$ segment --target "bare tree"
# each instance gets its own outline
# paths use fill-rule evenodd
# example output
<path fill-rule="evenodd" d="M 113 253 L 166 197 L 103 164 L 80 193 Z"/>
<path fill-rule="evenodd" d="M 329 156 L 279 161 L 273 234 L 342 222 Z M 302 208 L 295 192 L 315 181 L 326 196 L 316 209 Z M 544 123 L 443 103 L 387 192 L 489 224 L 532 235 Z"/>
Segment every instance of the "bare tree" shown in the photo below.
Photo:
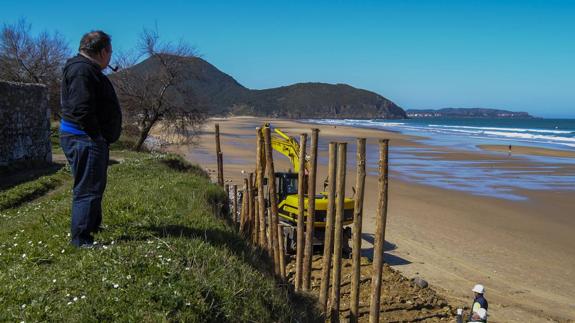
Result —
<path fill-rule="evenodd" d="M 24 19 L 20 19 L 16 24 L 3 24 L 0 34 L 0 79 L 3 79 L 16 82 L 31 83 L 41 83 L 47 85 L 50 93 L 50 105 L 53 112 L 59 111 L 61 69 L 71 52 L 65 39 L 57 32 L 51 33 L 44 31 L 35 36 L 31 35 L 31 25 Z"/>
<path fill-rule="evenodd" d="M 140 36 L 137 54 L 119 54 L 114 62 L 122 69 L 110 77 L 115 84 L 117 92 L 125 117 L 124 129 L 134 129 L 138 138 L 134 148 L 139 151 L 148 137 L 152 128 L 157 125 L 161 126 L 165 133 L 178 135 L 178 137 L 187 142 L 193 141 L 197 136 L 198 132 L 206 119 L 205 113 L 201 111 L 197 96 L 189 88 L 182 85 L 186 78 L 183 71 L 190 58 L 195 57 L 195 50 L 183 42 L 177 44 L 160 42 L 157 31 L 145 29 Z M 143 58 L 145 62 L 135 64 Z"/>

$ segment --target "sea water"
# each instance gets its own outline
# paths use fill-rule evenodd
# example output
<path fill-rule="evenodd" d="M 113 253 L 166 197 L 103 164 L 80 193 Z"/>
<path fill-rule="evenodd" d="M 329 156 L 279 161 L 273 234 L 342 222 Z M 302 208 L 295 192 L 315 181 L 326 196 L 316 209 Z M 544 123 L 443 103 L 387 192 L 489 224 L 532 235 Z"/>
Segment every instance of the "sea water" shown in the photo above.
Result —
<path fill-rule="evenodd" d="M 429 136 L 430 144 L 471 146 L 482 144 L 522 145 L 546 148 L 575 150 L 575 119 L 502 119 L 480 118 L 421 118 L 417 119 L 394 120 L 386 119 L 361 120 L 351 119 L 330 119 L 308 120 L 310 122 L 315 122 L 324 124 L 343 125 L 374 128 L 396 131 L 410 135 Z"/>
<path fill-rule="evenodd" d="M 313 123 L 371 128 L 394 131 L 409 135 L 419 136 L 418 141 L 428 144 L 427 148 L 390 146 L 390 163 L 391 176 L 416 183 L 466 192 L 476 195 L 519 201 L 526 200 L 525 190 L 575 190 L 575 174 L 572 166 L 575 162 L 574 158 L 567 158 L 519 155 L 508 161 L 500 157 L 506 157 L 508 153 L 484 152 L 494 156 L 494 159 L 471 160 L 447 158 L 444 148 L 448 147 L 452 151 L 478 151 L 477 146 L 481 144 L 518 145 L 568 150 L 575 150 L 575 120 L 560 119 L 435 119 L 379 120 L 327 119 L 304 120 Z M 372 175 L 377 168 L 377 147 L 371 147 L 368 151 L 368 165 L 372 170 Z M 354 147 L 349 147 L 348 166 L 354 167 Z M 346 138 L 353 145 L 353 138 Z"/>

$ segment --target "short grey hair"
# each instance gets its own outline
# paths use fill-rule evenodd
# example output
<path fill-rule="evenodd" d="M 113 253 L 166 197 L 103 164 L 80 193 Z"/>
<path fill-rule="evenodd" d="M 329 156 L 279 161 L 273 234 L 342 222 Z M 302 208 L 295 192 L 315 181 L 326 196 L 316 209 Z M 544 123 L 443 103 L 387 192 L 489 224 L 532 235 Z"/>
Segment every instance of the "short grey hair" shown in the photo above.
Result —
<path fill-rule="evenodd" d="M 83 35 L 83 36 L 80 42 L 79 51 L 83 52 L 89 55 L 95 55 L 99 53 L 103 50 L 109 48 L 111 45 L 111 36 L 100 30 L 95 31 L 91 31 Z"/>

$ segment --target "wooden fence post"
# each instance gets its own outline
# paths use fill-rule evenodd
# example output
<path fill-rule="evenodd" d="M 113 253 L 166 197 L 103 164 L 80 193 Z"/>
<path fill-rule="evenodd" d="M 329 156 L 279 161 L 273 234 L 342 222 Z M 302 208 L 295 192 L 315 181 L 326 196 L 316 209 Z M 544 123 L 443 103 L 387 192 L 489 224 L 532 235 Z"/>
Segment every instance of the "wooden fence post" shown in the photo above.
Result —
<path fill-rule="evenodd" d="M 338 143 L 337 177 L 336 207 L 336 211 L 334 227 L 333 278 L 331 300 L 331 320 L 336 322 L 339 321 L 341 272 L 342 244 L 343 231 L 344 207 L 345 192 L 346 170 L 347 143 Z"/>
<path fill-rule="evenodd" d="M 267 247 L 270 258 L 274 261 L 274 267 L 275 265 L 275 254 L 276 252 L 273 241 L 276 240 L 272 238 L 273 234 L 275 231 L 273 228 L 273 222 L 274 224 L 273 218 L 271 212 L 271 208 L 269 205 L 266 209 L 267 213 L 267 238 L 268 236 L 267 243 L 268 241 Z M 269 184 L 268 185 L 267 191 L 268 195 L 268 204 L 270 200 L 269 196 L 270 196 L 269 190 L 270 190 Z M 269 180 L 268 178 L 268 184 Z"/>
<path fill-rule="evenodd" d="M 365 154 L 366 150 L 366 138 L 357 138 L 356 171 L 356 181 L 355 186 L 356 190 L 354 208 L 353 236 L 352 239 L 353 243 L 352 250 L 352 274 L 351 289 L 350 312 L 350 322 L 357 322 L 359 314 L 360 278 L 361 264 L 361 251 L 363 206 L 366 170 L 366 158 Z"/>
<path fill-rule="evenodd" d="M 230 203 L 230 186 L 229 184 L 225 184 L 224 189 L 225 189 L 226 197 L 225 202 L 228 206 L 227 210 L 229 211 Z"/>
<path fill-rule="evenodd" d="M 328 294 L 330 282 L 331 264 L 333 247 L 334 222 L 336 187 L 336 173 L 337 143 L 331 142 L 329 145 L 328 187 L 328 204 L 326 216 L 326 221 L 323 256 L 322 274 L 319 299 L 323 312 L 327 313 Z"/>
<path fill-rule="evenodd" d="M 303 269 L 303 283 L 302 288 L 305 292 L 310 289 L 311 281 L 312 261 L 313 251 L 313 236 L 315 216 L 315 204 L 316 182 L 317 163 L 318 137 L 319 129 L 315 128 L 312 131 L 310 152 L 311 156 L 309 173 L 308 196 L 308 210 L 306 222 L 305 243 Z"/>
<path fill-rule="evenodd" d="M 266 237 L 266 223 L 265 219 L 266 209 L 266 203 L 264 193 L 264 179 L 265 175 L 266 163 L 264 147 L 264 138 L 263 133 L 261 128 L 256 128 L 258 138 L 257 141 L 257 152 L 256 150 L 257 157 L 256 164 L 257 178 L 258 202 L 258 211 L 260 224 L 259 227 L 260 231 L 259 232 L 259 241 L 262 248 L 266 248 L 267 244 Z"/>
<path fill-rule="evenodd" d="M 285 239 L 282 225 L 280 225 L 278 220 L 277 228 L 278 232 L 278 248 L 280 267 L 280 277 L 285 280 L 286 274 L 286 269 L 285 248 Z"/>
<path fill-rule="evenodd" d="M 376 219 L 376 230 L 374 246 L 373 271 L 372 282 L 370 305 L 370 313 L 369 322 L 376 323 L 379 321 L 380 307 L 380 297 L 382 281 L 382 274 L 384 253 L 385 233 L 387 216 L 388 196 L 388 153 L 389 139 L 383 139 L 379 141 L 380 150 L 379 159 L 379 189 Z"/>
<path fill-rule="evenodd" d="M 216 123 L 215 126 L 216 151 L 217 162 L 218 178 L 218 185 L 222 186 L 224 185 L 223 170 L 223 155 L 221 149 L 220 141 L 220 137 L 219 124 Z"/>
<path fill-rule="evenodd" d="M 248 194 L 249 186 L 248 179 L 244 177 L 244 189 L 242 195 L 242 203 L 240 215 L 240 226 L 239 230 L 241 234 L 245 234 L 244 233 L 246 229 L 246 219 L 249 213 L 249 202 L 248 198 L 249 198 Z"/>
<path fill-rule="evenodd" d="M 302 288 L 302 272 L 304 248 L 304 230 L 305 208 L 305 162 L 307 138 L 307 134 L 304 133 L 300 135 L 300 149 L 299 153 L 300 159 L 299 163 L 298 184 L 298 215 L 297 220 L 296 243 L 296 266 L 295 289 L 297 292 Z"/>
<path fill-rule="evenodd" d="M 253 225 L 254 223 L 253 229 L 254 227 L 252 235 L 253 237 L 254 246 L 259 246 L 259 208 L 257 204 L 257 198 L 256 196 L 257 190 L 256 186 L 257 184 L 256 182 L 253 189 L 254 205 L 254 216 Z M 256 177 L 256 181 L 257 183 L 257 179 Z"/>
<path fill-rule="evenodd" d="M 236 227 L 237 229 L 238 219 L 238 189 L 237 184 L 234 184 L 233 187 L 234 192 L 233 195 L 233 204 L 232 220 L 234 224 Z"/>
<path fill-rule="evenodd" d="M 266 160 L 266 166 L 268 174 L 269 199 L 270 203 L 270 218 L 271 222 L 269 223 L 271 244 L 273 252 L 274 265 L 275 273 L 279 276 L 281 276 L 280 261 L 280 257 L 284 257 L 284 254 L 279 255 L 278 234 L 278 210 L 275 179 L 275 172 L 273 160 L 271 141 L 270 127 L 263 128 Z"/>
<path fill-rule="evenodd" d="M 254 202 L 255 198 L 254 193 L 254 183 L 253 176 L 254 178 L 254 173 L 249 173 L 248 180 L 249 186 L 248 190 L 249 206 L 249 211 L 247 221 L 247 232 L 246 237 L 253 243 L 254 241 L 253 236 L 254 222 L 255 214 L 254 209 L 255 205 Z"/>
<path fill-rule="evenodd" d="M 263 134 L 261 128 L 257 128 L 257 161 L 256 165 L 257 173 L 257 178 L 258 204 L 259 230 L 259 243 L 262 248 L 266 248 L 267 244 L 266 240 L 266 236 L 265 213 L 266 209 L 264 192 L 265 160 L 264 147 L 264 143 Z"/>

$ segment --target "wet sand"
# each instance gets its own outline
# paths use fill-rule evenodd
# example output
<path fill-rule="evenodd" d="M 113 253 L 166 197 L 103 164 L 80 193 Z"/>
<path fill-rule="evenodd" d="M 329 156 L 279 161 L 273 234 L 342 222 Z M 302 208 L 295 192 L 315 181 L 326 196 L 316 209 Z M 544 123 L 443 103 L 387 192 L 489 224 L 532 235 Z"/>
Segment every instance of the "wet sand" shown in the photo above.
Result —
<path fill-rule="evenodd" d="M 511 146 L 511 154 L 532 155 L 539 156 L 562 157 L 571 158 L 575 158 L 575 151 L 560 150 L 541 148 L 536 147 L 518 146 Z M 509 146 L 505 145 L 479 145 L 479 148 L 490 151 L 502 152 L 506 153 L 510 153 Z"/>
<path fill-rule="evenodd" d="M 490 322 L 530 322 L 575 320 L 575 237 L 573 233 L 575 228 L 575 190 L 561 190 L 516 189 L 514 193 L 525 198 L 520 201 L 475 195 L 462 191 L 437 187 L 403 179 L 390 163 L 391 171 L 388 222 L 386 237 L 390 247 L 386 252 L 386 262 L 408 277 L 420 276 L 426 280 L 455 306 L 469 306 L 472 299 L 471 287 L 477 282 L 486 285 L 486 297 L 490 303 Z M 327 172 L 327 141 L 347 141 L 348 147 L 347 196 L 351 195 L 356 176 L 352 160 L 355 155 L 355 137 L 368 138 L 368 153 L 377 153 L 377 139 L 389 137 L 391 147 L 427 148 L 413 137 L 379 130 L 304 124 L 296 121 L 284 120 L 267 120 L 243 117 L 227 119 L 209 120 L 197 146 L 171 146 L 170 150 L 179 153 L 213 172 L 215 164 L 213 125 L 217 121 L 220 125 L 226 183 L 241 186 L 242 171 L 251 172 L 255 166 L 255 128 L 268 121 L 288 134 L 296 137 L 314 127 L 320 128 L 320 165 L 318 171 L 318 190 Z M 487 168 L 532 170 L 542 172 L 535 161 L 480 150 L 463 152 L 435 146 L 433 153 L 423 150 L 417 154 L 445 160 L 470 160 L 487 162 Z M 366 185 L 363 252 L 369 257 L 375 224 L 377 183 L 376 168 L 369 167 Z M 553 165 L 552 173 L 557 176 L 575 175 L 575 165 Z M 275 154 L 276 171 L 290 169 L 289 161 L 283 155 Z M 368 167 L 378 161 L 368 160 Z"/>

